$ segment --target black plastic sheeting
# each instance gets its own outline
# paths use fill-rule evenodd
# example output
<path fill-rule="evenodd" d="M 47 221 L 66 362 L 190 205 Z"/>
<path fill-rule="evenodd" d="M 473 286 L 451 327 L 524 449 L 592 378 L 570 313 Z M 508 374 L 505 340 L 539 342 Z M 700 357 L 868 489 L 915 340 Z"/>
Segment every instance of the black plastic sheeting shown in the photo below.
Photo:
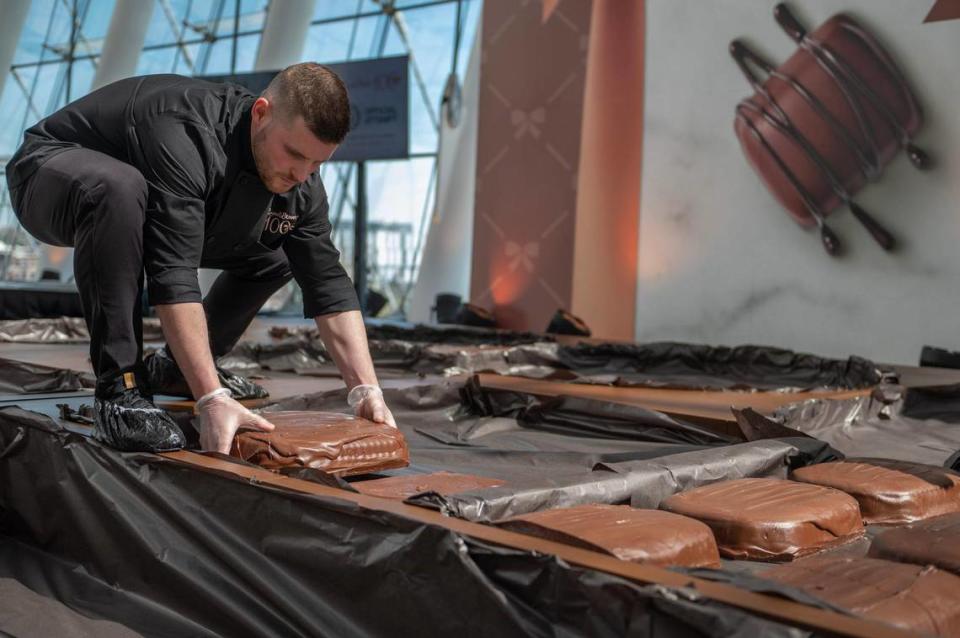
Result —
<path fill-rule="evenodd" d="M 59 317 L 55 318 L 38 318 L 0 321 L 0 342 L 47 343 L 88 343 L 90 339 L 87 327 L 82 317 Z"/>
<path fill-rule="evenodd" d="M 0 358 L 0 393 L 27 394 L 74 391 L 87 388 L 92 389 L 95 385 L 95 377 L 90 372 L 80 372 L 37 364 Z"/>
<path fill-rule="evenodd" d="M 33 317 L 83 316 L 80 296 L 75 284 L 54 282 L 17 282 L 5 281 L 0 284 L 0 320 L 16 320 Z"/>
<path fill-rule="evenodd" d="M 14 565 L 4 562 L 2 570 L 16 573 L 28 587 L 52 589 L 63 603 L 89 616 L 107 618 L 148 636 L 269 636 L 440 635 L 729 636 L 800 636 L 809 634 L 702 598 L 693 590 L 640 585 L 600 572 L 572 567 L 554 557 L 484 544 L 438 527 L 337 499 L 288 492 L 228 475 L 198 470 L 151 454 L 118 453 L 84 437 L 60 430 L 51 418 L 17 408 L 1 408 L 0 423 L 0 533 L 39 551 L 19 553 Z"/>
<path fill-rule="evenodd" d="M 801 391 L 819 389 L 859 389 L 877 385 L 886 373 L 873 363 L 855 356 L 841 361 L 764 346 L 716 347 L 668 342 L 647 344 L 585 343 L 570 346 L 554 343 L 549 336 L 457 326 L 400 325 L 387 323 L 368 323 L 367 329 L 371 352 L 378 369 L 389 374 L 468 374 L 481 372 L 586 383 L 689 389 Z M 242 342 L 218 362 L 224 367 L 241 374 L 263 369 L 333 377 L 339 373 L 313 327 L 305 326 L 276 326 L 270 330 L 278 340 L 270 343 Z M 0 322 L 0 341 L 48 343 L 81 343 L 90 340 L 82 319 L 63 317 Z M 144 319 L 145 339 L 163 338 L 157 319 Z"/>
<path fill-rule="evenodd" d="M 66 317 L 36 318 L 0 321 L 0 342 L 39 343 L 58 343 L 62 344 L 87 343 L 91 340 L 83 317 Z M 143 318 L 143 339 L 148 340 L 164 339 L 158 318 Z"/>
<path fill-rule="evenodd" d="M 380 375 L 451 375 L 485 372 L 534 378 L 548 378 L 576 380 L 577 376 L 569 371 L 558 369 L 557 343 L 536 343 L 506 346 L 494 345 L 462 345 L 442 343 L 419 343 L 412 341 L 371 339 L 368 347 Z M 337 376 L 339 372 L 320 339 L 303 334 L 271 343 L 241 342 L 218 361 L 221 366 L 241 373 L 261 368 L 276 371 L 288 371 L 303 375 L 326 376 Z"/>
<path fill-rule="evenodd" d="M 702 579 L 729 584 L 752 592 L 772 595 L 805 605 L 815 607 L 850 616 L 856 616 L 851 611 L 815 597 L 805 591 L 776 581 L 766 580 L 755 575 L 739 572 L 706 568 L 681 568 L 675 567 L 670 569 L 674 571 Z"/>
<path fill-rule="evenodd" d="M 155 350 L 149 353 L 144 357 L 143 362 L 146 373 L 147 386 L 152 394 L 180 397 L 193 398 L 193 394 L 186 379 L 181 371 L 172 354 L 164 347 Z M 245 377 L 225 369 L 218 365 L 215 368 L 221 386 L 230 390 L 233 398 L 238 400 L 266 398 L 269 394 L 265 389 Z"/>
<path fill-rule="evenodd" d="M 953 423 L 960 423 L 960 384 L 914 387 L 905 390 L 901 412 L 903 416 L 915 419 L 933 419 Z"/>
<path fill-rule="evenodd" d="M 72 578 L 75 582 L 69 585 L 82 593 L 87 601 L 106 601 L 105 611 L 114 605 L 131 603 L 130 598 L 89 577 L 84 578 L 82 566 L 64 565 L 52 557 L 44 555 L 34 547 L 0 536 L 0 636 L 15 636 L 19 638 L 88 638 L 92 636 L 99 638 L 134 638 L 143 635 L 112 621 L 89 617 L 70 608 L 60 601 L 63 581 Z M 140 612 L 146 616 L 150 612 L 143 604 Z"/>
<path fill-rule="evenodd" d="M 566 396 L 544 397 L 518 391 L 482 387 L 477 378 L 473 377 L 460 388 L 462 414 L 486 417 L 511 417 L 529 428 L 579 436 L 590 434 L 610 439 L 635 439 L 656 442 L 702 445 L 726 444 L 737 440 L 703 426 L 638 406 L 622 404 L 593 399 Z"/>
<path fill-rule="evenodd" d="M 863 389 L 878 384 L 889 372 L 864 359 L 853 357 L 837 360 L 775 348 L 756 346 L 718 347 L 673 343 L 632 344 L 600 343 L 568 346 L 550 342 L 524 343 L 508 345 L 475 344 L 463 345 L 455 342 L 419 342 L 401 339 L 379 339 L 371 337 L 370 349 L 378 371 L 392 373 L 438 374 L 443 375 L 486 373 L 594 384 L 704 390 L 741 390 L 792 391 Z M 219 362 L 222 366 L 240 371 L 261 368 L 309 375 L 336 376 L 337 371 L 315 331 L 305 330 L 293 333 L 284 328 L 284 339 L 274 343 L 241 343 Z"/>
<path fill-rule="evenodd" d="M 365 322 L 368 339 L 375 340 L 399 340 L 420 343 L 425 342 L 467 345 L 493 344 L 500 345 L 514 345 L 526 343 L 554 341 L 553 337 L 533 333 L 448 324 L 438 324 L 434 325 L 401 323 L 371 320 Z M 311 326 L 276 326 L 270 329 L 270 335 L 279 338 L 290 336 L 305 336 L 316 339 L 318 335 L 316 328 Z"/>
<path fill-rule="evenodd" d="M 785 478 L 789 469 L 839 457 L 823 442 L 791 432 L 792 437 L 750 442 L 713 431 L 706 426 L 635 406 L 565 396 L 545 398 L 520 392 L 483 388 L 475 377 L 464 383 L 450 382 L 383 391 L 410 449 L 411 467 L 388 474 L 404 474 L 449 471 L 505 480 L 508 484 L 444 497 L 434 494 L 416 495 L 407 502 L 442 510 L 451 515 L 481 523 L 555 507 L 594 503 L 630 503 L 637 507 L 658 507 L 660 500 L 676 492 L 726 479 L 765 476 Z M 345 391 L 335 391 L 281 400 L 263 411 L 268 420 L 270 411 L 312 409 L 338 411 L 346 410 Z"/>
<path fill-rule="evenodd" d="M 646 344 L 602 343 L 560 347 L 558 355 L 563 366 L 583 376 L 598 375 L 612 375 L 614 384 L 704 389 L 803 391 L 825 388 L 832 389 L 860 389 L 874 386 L 881 380 L 882 372 L 873 362 L 854 356 L 843 361 L 771 347 L 747 345 L 730 348 L 669 342 Z"/>
<path fill-rule="evenodd" d="M 588 472 L 598 463 L 641 459 L 723 445 L 733 440 L 728 436 L 712 433 L 699 425 L 678 420 L 630 406 L 621 406 L 600 401 L 576 400 L 596 414 L 620 412 L 622 423 L 613 418 L 605 425 L 599 417 L 580 433 L 571 427 L 556 429 L 551 425 L 530 424 L 509 416 L 486 415 L 469 409 L 466 401 L 476 401 L 473 392 L 500 394 L 496 391 L 478 388 L 474 379 L 467 382 L 450 380 L 439 384 L 410 386 L 405 388 L 384 388 L 384 394 L 411 451 L 411 467 L 405 470 L 390 471 L 389 474 L 424 473 L 443 470 L 480 475 L 512 482 Z M 263 409 L 266 419 L 272 410 L 318 410 L 342 412 L 348 410 L 345 389 L 282 399 Z M 539 401 L 531 395 L 521 395 L 523 401 L 545 406 L 539 411 L 552 421 L 570 420 L 564 402 Z M 622 438 L 616 438 L 631 414 L 637 416 L 636 425 Z"/>
<path fill-rule="evenodd" d="M 958 399 L 950 390 L 940 389 L 932 394 L 929 388 L 908 390 L 897 385 L 883 385 L 866 397 L 840 400 L 810 400 L 781 407 L 773 415 L 779 423 L 827 443 L 848 457 L 879 457 L 919 463 L 951 466 L 960 447 L 960 428 L 956 423 L 957 415 L 947 407 Z M 930 415 L 930 418 L 916 417 L 919 415 Z"/>
<path fill-rule="evenodd" d="M 919 364 L 922 367 L 935 367 L 956 369 L 960 369 L 960 352 L 929 346 L 923 346 L 921 353 Z"/>

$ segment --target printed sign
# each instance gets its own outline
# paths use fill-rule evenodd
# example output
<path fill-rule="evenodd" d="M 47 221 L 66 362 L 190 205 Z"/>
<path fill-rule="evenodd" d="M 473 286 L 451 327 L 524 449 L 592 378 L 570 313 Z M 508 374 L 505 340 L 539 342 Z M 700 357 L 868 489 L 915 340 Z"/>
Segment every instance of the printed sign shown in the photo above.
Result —
<path fill-rule="evenodd" d="M 333 156 L 333 161 L 354 161 L 396 159 L 406 159 L 409 155 L 409 106 L 408 55 L 329 64 L 325 65 L 340 75 L 347 87 L 350 97 L 352 114 L 351 131 Z M 202 76 L 204 80 L 238 84 L 255 93 L 261 93 L 278 71 L 267 71 L 228 75 Z"/>

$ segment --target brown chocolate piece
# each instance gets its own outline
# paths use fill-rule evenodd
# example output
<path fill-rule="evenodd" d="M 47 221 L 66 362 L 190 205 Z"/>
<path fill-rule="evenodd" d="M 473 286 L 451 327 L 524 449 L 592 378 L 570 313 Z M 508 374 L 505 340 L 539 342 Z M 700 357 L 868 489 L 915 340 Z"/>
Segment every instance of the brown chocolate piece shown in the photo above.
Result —
<path fill-rule="evenodd" d="M 865 534 L 857 501 L 840 491 L 825 487 L 776 479 L 747 478 L 716 483 L 671 496 L 660 505 L 663 509 L 695 518 L 707 524 L 714 532 L 722 556 L 735 559 L 770 560 L 787 560 L 854 540 Z"/>
<path fill-rule="evenodd" d="M 947 636 L 960 636 L 960 577 L 930 566 L 907 565 L 873 558 L 837 558 L 813 557 L 788 565 L 778 566 L 762 573 L 762 577 L 797 587 L 825 601 L 846 609 L 862 617 L 889 623 L 907 629 L 928 634 Z"/>
<path fill-rule="evenodd" d="M 404 499 L 426 492 L 435 492 L 444 496 L 474 490 L 504 485 L 505 481 L 485 477 L 445 472 L 438 472 L 424 475 L 400 476 L 354 482 L 351 486 L 361 493 L 385 498 Z"/>
<path fill-rule="evenodd" d="M 279 411 L 262 414 L 277 427 L 273 432 L 245 431 L 236 434 L 230 454 L 268 469 L 277 469 L 285 467 L 308 467 L 339 475 L 350 475 L 406 466 L 409 462 L 409 453 L 404 437 L 397 428 L 344 414 L 309 411 Z"/>
<path fill-rule="evenodd" d="M 852 458 L 844 461 L 825 463 L 800 468 L 791 474 L 791 479 L 842 490 L 858 500 L 865 523 L 906 523 L 960 511 L 960 474 L 939 466 L 884 459 Z"/>
<path fill-rule="evenodd" d="M 949 514 L 902 527 L 887 530 L 877 535 L 873 540 L 869 550 L 869 556 L 902 562 L 923 565 L 932 565 L 960 575 L 960 514 Z"/>
<path fill-rule="evenodd" d="M 609 554 L 626 561 L 664 566 L 719 567 L 719 556 L 716 541 L 709 527 L 691 518 L 657 510 L 640 509 L 619 505 L 583 505 L 577 507 L 548 510 L 519 516 L 499 522 L 498 526 L 514 531 Z"/>

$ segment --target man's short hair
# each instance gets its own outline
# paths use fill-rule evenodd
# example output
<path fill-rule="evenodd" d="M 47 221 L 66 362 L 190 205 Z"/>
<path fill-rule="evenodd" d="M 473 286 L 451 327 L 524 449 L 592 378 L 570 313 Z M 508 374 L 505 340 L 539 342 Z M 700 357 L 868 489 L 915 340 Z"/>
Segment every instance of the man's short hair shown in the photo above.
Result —
<path fill-rule="evenodd" d="M 340 77 L 332 70 L 326 66 L 311 62 L 290 65 L 276 75 L 262 94 L 274 104 L 284 114 L 291 117 L 302 116 L 308 128 L 322 142 L 333 144 L 340 144 L 350 130 L 351 111 L 346 87 Z"/>

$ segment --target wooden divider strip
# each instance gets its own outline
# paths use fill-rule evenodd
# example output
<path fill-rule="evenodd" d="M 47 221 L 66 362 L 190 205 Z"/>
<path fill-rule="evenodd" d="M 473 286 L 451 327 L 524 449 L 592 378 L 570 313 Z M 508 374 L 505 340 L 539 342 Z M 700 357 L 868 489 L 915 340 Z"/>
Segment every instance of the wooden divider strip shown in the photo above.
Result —
<path fill-rule="evenodd" d="M 484 373 L 478 375 L 482 386 L 490 388 L 516 391 L 545 396 L 565 395 L 635 405 L 671 414 L 684 415 L 734 422 L 730 407 L 742 408 L 750 407 L 762 413 L 770 414 L 777 408 L 788 404 L 811 399 L 847 399 L 870 395 L 872 388 L 857 390 L 800 392 L 769 392 L 709 391 L 599 385 L 551 381 Z"/>

